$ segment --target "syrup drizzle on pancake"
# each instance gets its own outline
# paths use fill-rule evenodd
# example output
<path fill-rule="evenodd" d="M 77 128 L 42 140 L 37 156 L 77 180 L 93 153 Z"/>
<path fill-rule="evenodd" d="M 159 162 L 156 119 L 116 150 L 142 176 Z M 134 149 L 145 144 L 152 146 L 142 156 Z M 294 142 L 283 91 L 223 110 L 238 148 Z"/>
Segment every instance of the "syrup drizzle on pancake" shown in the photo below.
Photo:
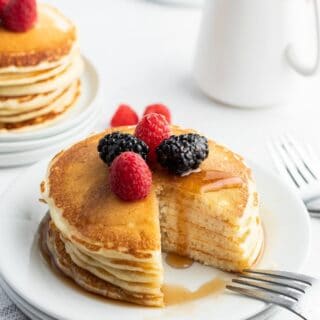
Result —
<path fill-rule="evenodd" d="M 177 184 L 181 183 L 181 188 L 187 192 L 196 193 L 201 193 L 216 192 L 224 189 L 241 187 L 244 183 L 241 177 L 234 176 L 230 173 L 222 171 L 214 170 L 204 170 L 199 172 L 195 172 L 189 175 L 182 177 L 178 177 L 176 176 L 172 177 Z M 187 255 L 188 251 L 188 243 L 190 243 L 187 238 L 188 238 L 188 227 L 186 221 L 188 221 L 187 212 L 188 209 L 183 202 L 177 199 L 177 205 L 176 209 L 178 213 L 177 216 L 177 224 L 178 238 L 179 248 L 177 248 L 178 253 L 182 256 Z"/>
<path fill-rule="evenodd" d="M 207 171 L 202 171 L 195 173 L 189 175 L 184 177 L 174 177 L 175 180 L 181 179 L 181 183 L 186 191 L 197 193 L 203 192 L 204 193 L 218 191 L 223 189 L 241 187 L 244 182 L 241 177 L 235 176 L 227 172 L 215 170 L 209 170 Z"/>

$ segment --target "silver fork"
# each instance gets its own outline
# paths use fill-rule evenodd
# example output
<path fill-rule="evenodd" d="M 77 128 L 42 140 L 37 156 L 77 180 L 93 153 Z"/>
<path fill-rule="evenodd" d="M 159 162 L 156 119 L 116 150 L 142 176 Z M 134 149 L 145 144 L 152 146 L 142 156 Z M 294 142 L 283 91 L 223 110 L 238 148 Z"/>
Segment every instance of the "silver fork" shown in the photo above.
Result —
<path fill-rule="evenodd" d="M 283 271 L 259 270 L 246 270 L 242 273 L 238 274 L 238 278 L 232 279 L 232 284 L 227 285 L 227 289 L 237 293 L 285 308 L 294 313 L 303 319 L 308 320 L 320 320 L 320 280 L 318 280 L 309 276 Z"/>
<path fill-rule="evenodd" d="M 269 150 L 277 169 L 282 176 L 291 181 L 298 190 L 302 199 L 309 211 L 311 216 L 320 218 L 320 209 L 315 209 L 311 204 L 313 200 L 320 199 L 320 170 L 319 166 L 320 162 L 311 148 L 301 146 L 293 137 L 287 134 L 271 140 L 269 146 Z"/>

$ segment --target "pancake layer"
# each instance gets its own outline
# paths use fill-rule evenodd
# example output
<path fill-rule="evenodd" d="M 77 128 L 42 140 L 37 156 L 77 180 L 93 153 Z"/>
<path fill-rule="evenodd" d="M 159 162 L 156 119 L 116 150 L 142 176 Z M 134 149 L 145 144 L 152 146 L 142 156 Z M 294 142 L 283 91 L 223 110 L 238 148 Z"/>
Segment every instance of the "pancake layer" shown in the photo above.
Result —
<path fill-rule="evenodd" d="M 163 295 L 161 291 L 163 272 L 161 261 L 161 251 L 172 252 L 189 257 L 202 263 L 220 268 L 224 270 L 237 271 L 251 267 L 259 255 L 263 242 L 263 234 L 258 209 L 258 197 L 250 169 L 244 164 L 243 159 L 226 148 L 212 141 L 209 142 L 209 157 L 202 163 L 200 172 L 193 173 L 186 177 L 174 177 L 158 167 L 153 173 L 153 190 L 145 199 L 133 202 L 122 201 L 111 192 L 108 185 L 108 167 L 100 160 L 96 149 L 99 139 L 106 134 L 115 131 L 133 133 L 134 128 L 123 127 L 111 129 L 82 141 L 57 155 L 50 163 L 46 178 L 41 186 L 43 200 L 49 205 L 52 226 L 57 230 L 59 240 L 67 255 L 75 266 L 119 290 L 125 290 L 126 294 L 115 299 L 128 301 L 127 294 L 140 295 L 140 300 L 134 302 L 141 304 L 159 306 L 163 305 Z M 71 265 L 66 269 L 60 268 L 81 285 L 87 287 L 82 281 L 77 281 L 77 275 L 71 272 Z M 172 134 L 180 134 L 192 131 L 172 126 Z M 61 254 L 56 250 L 50 249 L 52 256 L 58 261 Z M 113 297 L 105 293 L 104 296 Z"/>
<path fill-rule="evenodd" d="M 77 89 L 72 96 L 69 94 L 68 99 L 64 102 L 68 104 L 60 104 L 57 108 L 42 115 L 37 116 L 31 119 L 11 123 L 9 122 L 0 122 L 0 132 L 22 132 L 34 130 L 48 126 L 61 120 L 68 115 L 68 114 L 76 105 L 79 98 L 81 94 L 81 84 L 78 80 Z"/>
<path fill-rule="evenodd" d="M 16 33 L 0 28 L 0 131 L 26 131 L 46 126 L 61 119 L 68 110 L 73 107 L 80 93 L 79 79 L 83 70 L 83 62 L 79 53 L 76 27 L 56 9 L 48 5 L 38 4 L 38 20 L 34 28 L 26 32 Z"/>

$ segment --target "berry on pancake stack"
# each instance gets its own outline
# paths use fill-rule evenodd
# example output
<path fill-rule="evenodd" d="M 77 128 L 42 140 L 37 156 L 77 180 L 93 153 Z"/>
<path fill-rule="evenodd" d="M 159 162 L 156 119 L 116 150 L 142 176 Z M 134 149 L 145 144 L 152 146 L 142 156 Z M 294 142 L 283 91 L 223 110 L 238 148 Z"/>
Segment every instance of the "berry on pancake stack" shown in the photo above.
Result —
<path fill-rule="evenodd" d="M 56 9 L 48 5 L 41 4 L 37 5 L 35 0 L 0 0 L 0 91 L 0 131 L 15 131 L 28 130 L 46 126 L 62 118 L 75 106 L 80 95 L 81 87 L 79 79 L 83 69 L 83 64 L 78 47 L 77 30 L 73 23 L 65 17 Z"/>

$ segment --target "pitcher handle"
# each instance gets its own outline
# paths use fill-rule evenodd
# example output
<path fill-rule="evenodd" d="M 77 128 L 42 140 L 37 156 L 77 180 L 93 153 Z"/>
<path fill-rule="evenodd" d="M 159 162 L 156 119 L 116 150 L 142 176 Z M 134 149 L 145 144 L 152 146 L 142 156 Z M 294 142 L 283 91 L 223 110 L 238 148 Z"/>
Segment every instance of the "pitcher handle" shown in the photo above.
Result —
<path fill-rule="evenodd" d="M 307 66 L 302 64 L 298 59 L 292 44 L 289 44 L 286 49 L 285 52 L 286 57 L 289 64 L 295 71 L 304 76 L 311 76 L 317 73 L 320 61 L 320 27 L 319 8 L 317 0 L 313 0 L 314 12 L 316 27 L 316 58 L 314 63 L 313 66 Z"/>

